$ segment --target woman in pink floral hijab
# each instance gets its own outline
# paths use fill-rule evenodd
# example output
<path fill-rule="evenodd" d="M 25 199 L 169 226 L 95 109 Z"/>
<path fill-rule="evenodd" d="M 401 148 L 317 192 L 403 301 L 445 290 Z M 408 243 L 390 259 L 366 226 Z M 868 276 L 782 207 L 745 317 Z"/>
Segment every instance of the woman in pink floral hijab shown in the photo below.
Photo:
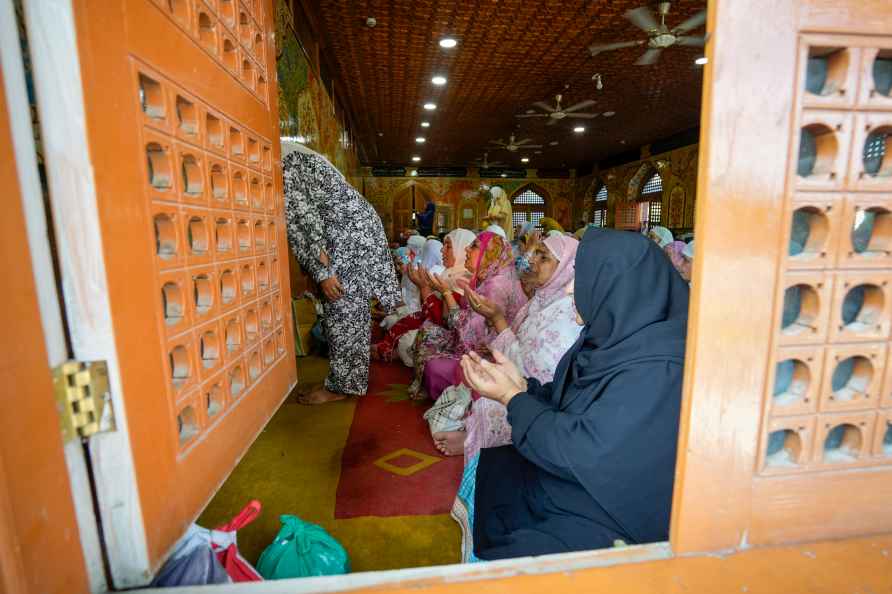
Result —
<path fill-rule="evenodd" d="M 509 325 L 496 304 L 475 292 L 468 293 L 472 308 L 484 316 L 497 331 L 497 335 L 489 344 L 490 348 L 501 352 L 513 362 L 525 377 L 533 377 L 544 383 L 551 381 L 559 360 L 578 338 L 581 326 L 577 322 L 572 290 L 575 271 L 575 257 L 579 242 L 575 238 L 562 235 L 556 235 L 546 239 L 534 249 L 531 261 L 531 271 L 538 285 L 532 298 L 520 311 Z M 449 456 L 464 453 L 466 461 L 470 460 L 484 447 L 497 447 L 511 442 L 511 428 L 507 421 L 507 412 L 504 406 L 490 399 L 473 399 L 470 415 L 464 421 L 465 434 L 459 431 L 433 434 L 438 449 Z M 464 385 L 457 389 L 469 390 Z"/>
<path fill-rule="evenodd" d="M 465 296 L 457 304 L 453 299 L 446 280 L 442 278 L 431 278 L 435 289 L 443 294 L 449 309 L 447 320 L 448 332 L 444 333 L 428 327 L 429 332 L 421 333 L 416 341 L 415 356 L 416 380 L 410 388 L 410 395 L 414 398 L 420 398 L 425 394 L 436 400 L 444 389 L 453 384 L 461 356 L 472 351 L 484 351 L 497 334 L 484 317 L 472 309 Z M 467 249 L 466 267 L 472 275 L 467 287 L 498 303 L 504 312 L 507 319 L 512 320 L 527 300 L 516 274 L 512 249 L 506 240 L 492 232 L 482 232 Z"/>

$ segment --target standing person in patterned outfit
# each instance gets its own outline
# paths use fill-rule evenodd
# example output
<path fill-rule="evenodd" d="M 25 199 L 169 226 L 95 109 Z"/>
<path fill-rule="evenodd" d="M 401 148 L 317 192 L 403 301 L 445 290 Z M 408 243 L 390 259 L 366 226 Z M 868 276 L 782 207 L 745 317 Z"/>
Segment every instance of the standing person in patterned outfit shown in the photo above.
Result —
<path fill-rule="evenodd" d="M 287 229 L 290 244 L 299 262 L 319 285 L 326 298 L 323 323 L 330 349 L 330 370 L 323 386 L 298 398 L 302 404 L 319 404 L 365 394 L 368 386 L 370 333 L 371 329 L 370 299 L 377 298 L 386 311 L 391 311 L 401 303 L 402 297 L 381 220 L 371 205 L 350 185 L 336 169 L 321 156 L 302 147 L 283 158 L 283 171 Z"/>

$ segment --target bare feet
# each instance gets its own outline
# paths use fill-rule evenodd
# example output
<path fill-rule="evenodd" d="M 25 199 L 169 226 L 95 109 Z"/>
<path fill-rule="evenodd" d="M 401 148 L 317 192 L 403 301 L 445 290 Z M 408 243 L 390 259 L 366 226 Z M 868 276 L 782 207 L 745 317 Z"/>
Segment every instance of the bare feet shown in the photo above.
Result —
<path fill-rule="evenodd" d="M 323 387 L 321 387 L 306 394 L 300 394 L 297 398 L 298 402 L 305 405 L 314 405 L 337 401 L 346 399 L 348 396 L 344 394 L 335 393 L 328 390 Z"/>
<path fill-rule="evenodd" d="M 455 456 L 464 454 L 464 444 L 466 437 L 466 431 L 453 431 L 449 432 L 440 432 L 432 434 L 435 446 L 442 454 L 449 456 Z"/>

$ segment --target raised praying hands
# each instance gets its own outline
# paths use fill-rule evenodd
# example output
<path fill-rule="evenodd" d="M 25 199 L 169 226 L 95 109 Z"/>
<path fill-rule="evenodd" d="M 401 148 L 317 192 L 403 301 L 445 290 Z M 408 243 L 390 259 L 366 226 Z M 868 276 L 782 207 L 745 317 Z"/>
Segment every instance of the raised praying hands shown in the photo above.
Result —
<path fill-rule="evenodd" d="M 500 352 L 492 349 L 493 362 L 487 361 L 474 352 L 464 356 L 461 361 L 461 367 L 464 374 L 465 381 L 470 388 L 485 397 L 507 406 L 514 396 L 527 390 L 527 383 L 515 365 Z"/>
<path fill-rule="evenodd" d="M 499 317 L 504 317 L 504 313 L 501 309 L 498 304 L 474 291 L 468 286 L 465 290 L 465 294 L 472 309 L 476 312 L 485 317 L 491 321 Z"/>
<path fill-rule="evenodd" d="M 439 275 L 430 273 L 428 270 L 420 270 L 426 281 L 432 289 L 444 295 L 450 291 L 449 285 L 446 279 Z"/>
<path fill-rule="evenodd" d="M 417 266 L 410 264 L 404 266 L 404 273 L 409 277 L 410 281 L 420 289 L 430 289 L 430 284 L 423 273 L 423 269 Z"/>

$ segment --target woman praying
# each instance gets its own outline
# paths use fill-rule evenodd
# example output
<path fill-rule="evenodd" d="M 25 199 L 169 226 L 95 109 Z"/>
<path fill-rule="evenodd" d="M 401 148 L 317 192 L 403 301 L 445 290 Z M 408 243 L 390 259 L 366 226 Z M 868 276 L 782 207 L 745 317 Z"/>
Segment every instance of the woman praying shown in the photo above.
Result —
<path fill-rule="evenodd" d="M 500 351 L 513 362 L 525 377 L 533 377 L 542 383 L 551 381 L 558 363 L 562 357 L 578 338 L 580 331 L 572 296 L 567 289 L 573 283 L 576 253 L 579 242 L 574 238 L 560 236 L 547 239 L 534 248 L 530 262 L 530 275 L 535 291 L 531 299 L 520 311 L 510 326 L 497 303 L 472 291 L 466 293 L 471 306 L 476 312 L 484 316 L 498 334 L 490 344 L 490 348 Z M 495 401 L 477 396 L 471 407 L 471 414 L 463 420 L 464 430 L 432 433 L 437 449 L 447 455 L 464 455 L 468 462 L 483 448 L 504 445 L 511 442 L 511 431 L 505 407 Z M 467 401 L 470 406 L 471 393 L 464 385 L 450 388 L 467 391 Z"/>
<path fill-rule="evenodd" d="M 448 282 L 442 276 L 425 274 L 434 291 L 442 294 L 448 310 L 447 329 L 425 323 L 416 340 L 414 365 L 417 377 L 410 388 L 410 395 L 418 399 L 429 396 L 435 400 L 447 386 L 452 385 L 458 366 L 458 358 L 472 350 L 483 350 L 496 335 L 487 324 L 485 318 L 472 310 L 466 298 L 457 301 L 449 289 Z M 495 301 L 503 310 L 507 319 L 512 321 L 527 299 L 522 290 L 515 271 L 511 247 L 507 240 L 491 232 L 482 232 L 466 250 L 466 267 L 472 276 L 468 286 L 482 295 Z"/>
<path fill-rule="evenodd" d="M 575 278 L 575 302 L 584 327 L 579 339 L 562 359 L 551 384 L 524 377 L 512 362 L 495 350 L 491 362 L 473 353 L 461 359 L 465 378 L 472 389 L 507 407 L 513 445 L 481 449 L 477 462 L 473 518 L 473 552 L 480 559 L 496 559 L 610 547 L 619 539 L 631 545 L 667 539 L 677 443 L 689 289 L 656 244 L 640 235 L 606 229 L 589 229 L 577 252 Z"/>
<path fill-rule="evenodd" d="M 371 355 L 373 359 L 392 360 L 396 350 L 404 364 L 409 367 L 413 366 L 413 346 L 417 331 L 426 320 L 438 326 L 445 325 L 445 307 L 442 296 L 434 291 L 420 270 L 413 268 L 406 268 L 406 273 L 419 290 L 422 302 L 422 309 L 401 319 L 391 327 L 384 339 L 372 346 Z M 475 239 L 475 235 L 470 231 L 463 229 L 456 229 L 445 237 L 443 244 L 438 241 L 429 241 L 422 257 L 422 266 L 435 273 L 440 273 L 436 268 L 443 268 L 439 264 L 445 265 L 445 274 L 451 292 L 456 293 L 455 300 L 460 299 L 462 290 L 458 285 L 470 279 L 470 275 L 465 267 L 466 249 Z M 431 244 L 435 248 L 442 245 L 440 258 L 430 253 Z"/>

